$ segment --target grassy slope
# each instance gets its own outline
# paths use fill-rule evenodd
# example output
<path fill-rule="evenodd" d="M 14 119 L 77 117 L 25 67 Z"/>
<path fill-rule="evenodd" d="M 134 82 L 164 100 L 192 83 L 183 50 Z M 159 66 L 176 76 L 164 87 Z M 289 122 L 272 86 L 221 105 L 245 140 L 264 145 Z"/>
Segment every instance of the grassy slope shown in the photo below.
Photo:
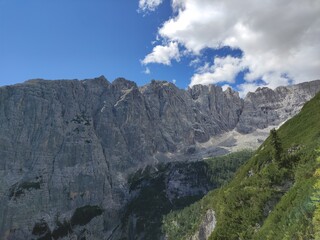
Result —
<path fill-rule="evenodd" d="M 251 159 L 241 167 L 234 178 L 229 184 L 222 188 L 211 192 L 198 202 L 180 211 L 172 212 L 164 218 L 163 228 L 170 239 L 185 239 L 195 231 L 200 223 L 194 219 L 200 219 L 208 208 L 215 209 L 217 220 L 217 226 L 209 239 L 312 239 L 320 236 L 319 228 L 320 216 L 319 196 L 320 186 L 319 179 L 320 173 L 319 152 L 315 151 L 320 147 L 320 93 L 315 98 L 307 103 L 299 114 L 287 122 L 279 129 L 278 134 L 281 139 L 284 152 L 292 162 L 294 166 L 287 168 L 281 168 L 272 161 L 272 148 L 269 137 Z M 288 153 L 288 149 L 296 149 L 292 153 Z M 191 229 L 186 231 L 183 229 Z"/>

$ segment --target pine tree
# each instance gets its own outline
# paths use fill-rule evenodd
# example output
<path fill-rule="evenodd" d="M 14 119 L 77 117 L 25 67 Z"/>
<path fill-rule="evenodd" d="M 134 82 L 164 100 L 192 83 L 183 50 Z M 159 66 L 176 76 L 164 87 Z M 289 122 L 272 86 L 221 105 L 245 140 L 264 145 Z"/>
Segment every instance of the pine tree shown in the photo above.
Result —
<path fill-rule="evenodd" d="M 272 129 L 270 132 L 271 138 L 271 144 L 273 147 L 273 160 L 280 165 L 282 165 L 282 155 L 283 151 L 281 141 L 277 133 L 276 129 Z"/>

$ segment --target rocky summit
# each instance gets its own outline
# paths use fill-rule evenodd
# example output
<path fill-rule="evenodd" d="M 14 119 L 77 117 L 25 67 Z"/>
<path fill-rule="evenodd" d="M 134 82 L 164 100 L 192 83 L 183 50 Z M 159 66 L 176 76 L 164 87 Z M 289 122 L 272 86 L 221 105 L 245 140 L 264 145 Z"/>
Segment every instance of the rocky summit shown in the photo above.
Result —
<path fill-rule="evenodd" d="M 132 198 L 128 181 L 129 177 L 139 169 L 143 169 L 147 166 L 174 161 L 197 160 L 209 155 L 219 155 L 229 152 L 227 147 L 211 144 L 213 139 L 220 138 L 233 131 L 242 136 L 247 136 L 259 130 L 277 126 L 299 112 L 304 103 L 312 98 L 320 89 L 320 80 L 274 89 L 260 88 L 241 99 L 238 93 L 229 88 L 223 91 L 221 87 L 213 85 L 205 86 L 197 85 L 187 90 L 181 90 L 171 83 L 163 81 L 154 81 L 139 88 L 134 82 L 119 78 L 110 83 L 103 77 L 86 80 L 65 80 L 49 81 L 38 79 L 15 85 L 0 87 L 0 217 L 0 239 L 54 239 L 86 236 L 90 239 L 117 239 L 123 209 Z"/>

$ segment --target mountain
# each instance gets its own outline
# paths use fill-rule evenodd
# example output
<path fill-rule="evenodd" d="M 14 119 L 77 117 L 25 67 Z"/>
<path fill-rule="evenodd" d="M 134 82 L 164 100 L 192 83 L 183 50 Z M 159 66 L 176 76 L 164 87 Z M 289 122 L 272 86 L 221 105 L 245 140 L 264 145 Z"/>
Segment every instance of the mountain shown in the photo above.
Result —
<path fill-rule="evenodd" d="M 124 208 L 131 200 L 129 177 L 138 170 L 150 165 L 174 161 L 197 160 L 205 156 L 221 155 L 228 152 L 229 147 L 236 144 L 232 137 L 216 145 L 211 142 L 232 132 L 242 136 L 255 136 L 256 132 L 271 126 L 275 126 L 297 113 L 305 102 L 313 97 L 320 89 L 320 80 L 272 90 L 264 88 L 249 94 L 242 100 L 236 92 L 230 89 L 223 91 L 219 86 L 195 86 L 187 90 L 178 89 L 174 84 L 162 81 L 154 81 L 140 88 L 133 82 L 120 78 L 110 83 L 103 77 L 86 80 L 63 80 L 49 81 L 38 79 L 28 81 L 24 83 L 0 88 L 0 217 L 0 238 L 11 239 L 27 239 L 43 236 L 57 238 L 73 233 L 86 234 L 89 238 L 110 239 L 119 227 L 124 212 Z"/>
<path fill-rule="evenodd" d="M 267 140 L 261 145 L 252 158 L 239 169 L 230 183 L 219 189 L 211 192 L 199 201 L 180 211 L 171 212 L 164 220 L 164 231 L 167 239 L 202 239 L 276 239 L 320 239 L 320 203 L 320 183 L 319 178 L 320 166 L 320 92 L 313 99 L 306 103 L 300 113 L 281 126 L 277 131 L 273 130 Z"/>

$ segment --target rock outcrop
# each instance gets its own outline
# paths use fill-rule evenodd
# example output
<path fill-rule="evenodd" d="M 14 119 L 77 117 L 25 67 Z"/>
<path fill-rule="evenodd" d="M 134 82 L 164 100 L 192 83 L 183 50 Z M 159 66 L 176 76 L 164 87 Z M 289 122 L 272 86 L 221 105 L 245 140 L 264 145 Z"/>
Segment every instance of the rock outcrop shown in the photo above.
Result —
<path fill-rule="evenodd" d="M 55 239 L 65 236 L 86 236 L 90 239 L 108 239 L 119 225 L 123 207 L 129 199 L 128 175 L 140 168 L 160 162 L 201 157 L 201 149 L 197 149 L 197 143 L 204 143 L 214 136 L 235 129 L 243 133 L 247 133 L 255 129 L 279 124 L 299 111 L 304 102 L 310 99 L 320 88 L 320 80 L 289 87 L 282 87 L 275 90 L 261 89 L 247 95 L 243 101 L 236 92 L 228 88 L 225 92 L 218 86 L 196 86 L 185 91 L 168 82 L 154 81 L 140 88 L 133 82 L 120 78 L 110 83 L 103 76 L 92 80 L 47 81 L 39 79 L 20 84 L 0 88 L 0 214 L 0 239 L 25 239 L 51 237 Z"/>
<path fill-rule="evenodd" d="M 215 212 L 211 209 L 208 209 L 200 225 L 199 230 L 188 240 L 208 240 L 212 232 L 214 231 L 216 224 Z"/>

